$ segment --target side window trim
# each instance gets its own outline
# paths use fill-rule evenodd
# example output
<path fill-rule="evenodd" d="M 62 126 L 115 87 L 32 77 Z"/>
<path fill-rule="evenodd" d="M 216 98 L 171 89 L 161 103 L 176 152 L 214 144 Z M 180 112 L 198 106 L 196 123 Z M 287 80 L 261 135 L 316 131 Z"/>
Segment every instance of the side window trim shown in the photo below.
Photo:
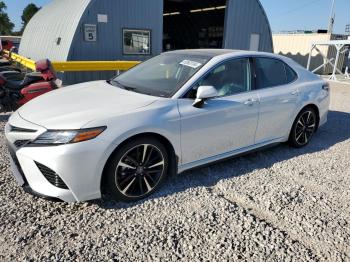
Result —
<path fill-rule="evenodd" d="M 258 83 L 257 78 L 256 65 L 254 57 L 248 57 L 250 62 L 251 79 L 252 83 L 251 84 L 251 90 L 249 91 L 253 91 L 258 90 Z"/>
<path fill-rule="evenodd" d="M 195 86 L 206 77 L 214 70 L 226 63 L 229 62 L 234 61 L 232 60 L 247 59 L 249 62 L 249 67 L 251 78 L 251 83 L 250 90 L 245 92 L 245 93 L 250 92 L 257 90 L 257 81 L 252 79 L 253 75 L 253 69 L 255 73 L 255 64 L 253 61 L 253 57 L 247 56 L 242 56 L 240 57 L 232 57 L 224 60 L 210 68 L 194 83 L 193 83 L 179 99 L 188 99 L 188 95 Z"/>
<path fill-rule="evenodd" d="M 280 62 L 282 63 L 284 68 L 285 74 L 286 83 L 282 84 L 284 85 L 279 85 L 263 88 L 260 87 L 260 77 L 257 72 L 256 75 L 256 90 L 260 90 L 269 89 L 273 88 L 280 87 L 291 84 L 298 80 L 299 76 L 298 75 L 293 68 L 288 65 L 287 63 L 282 60 L 278 58 L 271 57 L 265 56 L 256 56 L 252 57 L 254 65 L 254 69 L 256 73 L 256 60 L 260 58 L 267 59 L 275 60 Z M 290 68 L 290 69 L 293 73 L 295 76 L 293 80 L 293 81 L 287 83 L 287 71 L 286 67 Z"/>
<path fill-rule="evenodd" d="M 287 69 L 288 67 L 290 71 L 293 72 L 294 78 L 292 81 L 287 83 L 288 84 L 289 84 L 293 83 L 298 80 L 299 77 L 296 71 L 286 63 L 284 62 L 283 61 L 285 68 L 286 74 L 286 78 L 288 82 Z"/>
<path fill-rule="evenodd" d="M 288 82 L 287 70 L 286 65 L 287 64 L 283 63 L 283 67 L 285 76 L 285 80 L 286 84 L 283 85 L 290 84 L 286 82 Z"/>

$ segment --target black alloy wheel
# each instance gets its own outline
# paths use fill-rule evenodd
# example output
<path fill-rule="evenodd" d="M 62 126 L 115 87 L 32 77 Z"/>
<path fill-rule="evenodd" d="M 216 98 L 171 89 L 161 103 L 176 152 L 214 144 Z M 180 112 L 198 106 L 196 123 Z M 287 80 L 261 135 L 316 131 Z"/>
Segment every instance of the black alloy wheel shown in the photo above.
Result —
<path fill-rule="evenodd" d="M 168 167 L 168 155 L 164 146 L 156 140 L 152 138 L 141 138 L 126 144 L 119 150 L 111 160 L 107 172 L 108 180 L 106 185 L 110 195 L 116 199 L 126 201 L 135 201 L 146 197 L 154 192 L 162 182 L 167 173 Z"/>
<path fill-rule="evenodd" d="M 314 134 L 317 129 L 317 117 L 314 109 L 312 108 L 305 108 L 305 109 L 301 111 L 301 112 L 296 119 L 293 125 L 289 140 L 290 145 L 294 147 L 299 148 L 306 146 L 311 140 Z"/>

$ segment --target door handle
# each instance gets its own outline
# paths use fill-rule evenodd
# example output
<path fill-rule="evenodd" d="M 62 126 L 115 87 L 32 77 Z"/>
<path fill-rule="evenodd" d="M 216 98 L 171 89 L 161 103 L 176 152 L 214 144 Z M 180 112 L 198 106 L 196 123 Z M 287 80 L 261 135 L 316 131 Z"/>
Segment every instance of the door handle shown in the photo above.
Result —
<path fill-rule="evenodd" d="M 250 106 L 252 106 L 258 101 L 256 99 L 250 99 L 246 101 L 245 100 L 244 105 Z"/>
<path fill-rule="evenodd" d="M 299 91 L 297 90 L 295 90 L 291 92 L 291 95 L 299 95 Z"/>

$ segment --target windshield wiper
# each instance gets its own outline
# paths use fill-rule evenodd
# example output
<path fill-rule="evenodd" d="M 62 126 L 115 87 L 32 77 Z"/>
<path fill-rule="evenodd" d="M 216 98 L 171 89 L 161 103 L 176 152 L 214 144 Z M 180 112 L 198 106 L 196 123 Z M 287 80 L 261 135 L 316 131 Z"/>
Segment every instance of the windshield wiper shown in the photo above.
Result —
<path fill-rule="evenodd" d="M 138 93 L 143 93 L 141 92 L 136 88 L 134 87 L 125 86 L 123 85 L 118 81 L 114 79 L 110 79 L 112 80 L 108 80 L 107 82 L 112 85 L 128 91 L 130 91 Z"/>
<path fill-rule="evenodd" d="M 148 93 L 140 91 L 138 88 L 126 86 L 121 84 L 120 82 L 114 79 L 110 79 L 112 80 L 107 80 L 107 84 L 108 83 L 119 88 L 129 91 L 137 93 L 142 94 L 153 96 L 151 93 Z"/>
<path fill-rule="evenodd" d="M 106 81 L 108 82 L 107 83 L 111 84 L 112 85 L 120 88 L 125 89 L 123 85 L 118 82 L 117 80 L 111 79 Z"/>

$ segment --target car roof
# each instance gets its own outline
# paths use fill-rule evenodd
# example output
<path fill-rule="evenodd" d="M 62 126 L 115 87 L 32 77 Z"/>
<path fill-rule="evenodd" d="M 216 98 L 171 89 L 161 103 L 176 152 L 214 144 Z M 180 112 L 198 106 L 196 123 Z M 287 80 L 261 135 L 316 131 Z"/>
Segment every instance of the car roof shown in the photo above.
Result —
<path fill-rule="evenodd" d="M 204 56 L 213 57 L 231 53 L 238 52 L 238 50 L 222 49 L 186 49 L 184 50 L 179 50 L 167 52 L 165 53 L 174 54 L 193 55 L 197 55 Z"/>
<path fill-rule="evenodd" d="M 275 55 L 271 53 L 262 52 L 250 51 L 241 50 L 227 49 L 186 49 L 184 50 L 179 50 L 167 52 L 165 53 L 173 54 L 192 55 L 196 55 L 209 57 L 211 58 L 219 56 L 232 55 L 238 55 L 236 56 L 243 55 L 247 55 L 245 56 L 254 55 L 262 55 L 274 57 L 280 57 L 277 55 Z"/>

